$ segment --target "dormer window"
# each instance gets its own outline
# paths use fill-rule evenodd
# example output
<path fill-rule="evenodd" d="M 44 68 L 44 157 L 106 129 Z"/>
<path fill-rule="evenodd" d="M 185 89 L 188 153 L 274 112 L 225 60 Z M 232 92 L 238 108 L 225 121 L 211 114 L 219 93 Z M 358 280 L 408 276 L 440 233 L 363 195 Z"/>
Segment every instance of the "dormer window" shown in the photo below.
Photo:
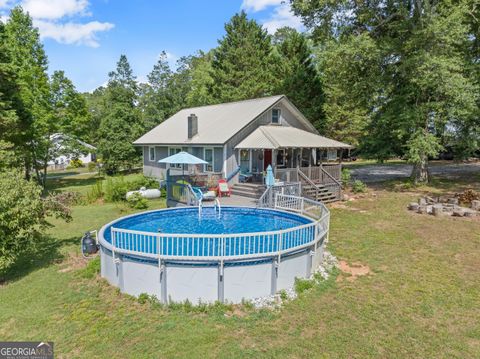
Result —
<path fill-rule="evenodd" d="M 274 124 L 280 124 L 280 120 L 281 110 L 279 109 L 272 109 L 272 114 L 271 123 Z"/>

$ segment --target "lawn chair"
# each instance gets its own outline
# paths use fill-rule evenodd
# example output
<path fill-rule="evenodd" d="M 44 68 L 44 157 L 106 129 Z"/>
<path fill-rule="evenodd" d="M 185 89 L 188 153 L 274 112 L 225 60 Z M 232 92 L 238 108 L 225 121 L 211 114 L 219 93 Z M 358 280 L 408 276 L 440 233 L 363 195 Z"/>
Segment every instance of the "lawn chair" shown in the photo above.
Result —
<path fill-rule="evenodd" d="M 218 181 L 218 196 L 221 197 L 224 195 L 230 196 L 231 195 L 231 191 L 226 180 L 222 179 Z"/>
<path fill-rule="evenodd" d="M 252 182 L 253 178 L 253 174 L 249 172 L 243 171 L 242 170 L 239 174 L 239 182 L 241 183 L 245 183 Z"/>

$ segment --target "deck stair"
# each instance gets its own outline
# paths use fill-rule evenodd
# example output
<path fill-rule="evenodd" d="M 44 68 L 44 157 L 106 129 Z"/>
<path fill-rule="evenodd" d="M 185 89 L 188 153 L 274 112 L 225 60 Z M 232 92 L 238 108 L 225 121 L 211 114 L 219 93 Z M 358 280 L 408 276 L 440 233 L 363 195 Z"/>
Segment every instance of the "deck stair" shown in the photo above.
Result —
<path fill-rule="evenodd" d="M 302 183 L 302 193 L 305 197 L 309 198 L 326 203 L 337 201 L 337 195 L 324 186 L 320 184 L 314 184 L 316 185 Z"/>
<path fill-rule="evenodd" d="M 265 186 L 263 184 L 245 183 L 238 183 L 233 186 L 231 193 L 234 195 L 257 199 L 262 195 L 265 190 Z"/>
<path fill-rule="evenodd" d="M 298 176 L 302 184 L 302 193 L 305 197 L 309 198 L 326 203 L 332 202 L 336 201 L 340 199 L 341 192 L 341 188 L 339 183 L 329 184 L 322 184 L 314 181 L 310 178 L 303 172 L 299 170 Z"/>

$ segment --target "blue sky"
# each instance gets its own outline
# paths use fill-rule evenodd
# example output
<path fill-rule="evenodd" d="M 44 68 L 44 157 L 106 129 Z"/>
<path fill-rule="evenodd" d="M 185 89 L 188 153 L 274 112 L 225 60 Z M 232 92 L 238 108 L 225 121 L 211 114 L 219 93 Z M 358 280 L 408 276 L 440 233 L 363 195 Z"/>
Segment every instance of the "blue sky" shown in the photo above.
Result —
<path fill-rule="evenodd" d="M 10 7 L 20 4 L 29 12 L 40 31 L 49 60 L 49 71 L 64 70 L 80 91 L 90 91 L 106 82 L 108 72 L 114 69 L 120 54 L 126 54 L 139 80 L 143 81 L 152 68 L 162 50 L 166 51 L 173 66 L 178 57 L 194 53 L 197 49 L 208 50 L 217 45 L 217 40 L 224 35 L 224 24 L 237 12 L 243 9 L 272 33 L 280 26 L 291 26 L 301 30 L 301 23 L 290 11 L 289 5 L 281 0 L 209 0 L 205 1 L 191 0 L 139 0 L 133 1 L 111 0 L 0 0 L 0 17 L 6 21 Z"/>

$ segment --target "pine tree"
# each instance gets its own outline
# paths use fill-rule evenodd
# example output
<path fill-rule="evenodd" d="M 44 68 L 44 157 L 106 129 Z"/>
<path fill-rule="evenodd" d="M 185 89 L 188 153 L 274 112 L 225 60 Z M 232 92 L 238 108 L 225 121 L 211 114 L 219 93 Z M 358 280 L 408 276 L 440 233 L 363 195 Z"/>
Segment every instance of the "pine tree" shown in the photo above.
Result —
<path fill-rule="evenodd" d="M 219 45 L 214 52 L 212 64 L 212 71 L 213 83 L 211 92 L 215 102 L 225 102 L 260 97 L 273 94 L 279 86 L 280 78 L 277 70 L 278 66 L 278 58 L 274 54 L 272 50 L 271 38 L 263 28 L 254 20 L 248 20 L 245 11 L 233 16 L 229 23 L 225 24 L 226 35 L 219 41 Z"/>
<path fill-rule="evenodd" d="M 139 149 L 134 147 L 133 143 L 142 133 L 144 129 L 139 112 L 136 106 L 137 100 L 137 84 L 131 68 L 125 55 L 121 55 L 116 70 L 109 73 L 109 80 L 105 96 L 105 100 L 106 106 L 100 126 L 100 139 L 98 149 L 104 163 L 104 167 L 108 174 L 113 174 L 117 172 L 121 169 L 130 169 L 140 162 L 140 154 Z"/>
<path fill-rule="evenodd" d="M 312 51 L 305 36 L 299 33 L 294 29 L 290 28 L 281 28 L 274 34 L 274 43 L 281 57 L 282 71 L 279 73 L 282 81 L 278 92 L 285 94 L 316 127 L 320 132 L 325 133 L 325 125 L 323 108 L 324 98 L 322 83 L 314 63 Z"/>

